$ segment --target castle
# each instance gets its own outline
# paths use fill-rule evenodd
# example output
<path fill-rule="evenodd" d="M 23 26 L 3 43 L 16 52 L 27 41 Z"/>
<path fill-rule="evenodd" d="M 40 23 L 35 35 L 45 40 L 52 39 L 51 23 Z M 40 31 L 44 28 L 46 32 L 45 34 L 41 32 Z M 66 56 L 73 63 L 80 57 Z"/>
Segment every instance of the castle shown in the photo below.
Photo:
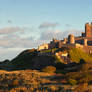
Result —
<path fill-rule="evenodd" d="M 58 40 L 54 38 L 53 38 L 52 42 L 51 40 L 49 44 L 45 44 L 38 46 L 38 50 L 42 50 L 47 49 L 57 48 L 66 47 L 68 44 L 68 46 L 72 46 L 76 48 L 82 48 L 85 52 L 90 53 L 92 53 L 92 23 L 86 23 L 85 26 L 85 32 L 82 32 L 81 36 L 76 37 L 72 34 L 68 35 L 68 38 L 64 38 L 63 40 Z"/>

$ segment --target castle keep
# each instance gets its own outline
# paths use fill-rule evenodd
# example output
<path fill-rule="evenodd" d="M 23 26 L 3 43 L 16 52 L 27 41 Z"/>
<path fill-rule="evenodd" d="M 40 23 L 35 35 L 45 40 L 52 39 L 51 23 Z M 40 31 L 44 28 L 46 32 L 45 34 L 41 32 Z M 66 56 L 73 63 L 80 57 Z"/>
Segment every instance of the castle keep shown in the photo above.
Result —
<path fill-rule="evenodd" d="M 82 48 L 85 52 L 90 53 L 92 52 L 92 22 L 90 23 L 86 23 L 85 26 L 85 32 L 82 32 L 81 36 L 76 37 L 72 34 L 68 35 L 68 37 L 63 39 L 64 40 L 58 40 L 54 38 L 52 41 L 51 40 L 49 44 L 47 44 L 48 45 L 46 49 L 46 44 L 44 45 L 44 44 L 38 47 L 41 48 L 38 50 L 49 49 L 56 48 L 60 48 L 68 45 L 69 47 L 69 45 L 74 47 L 77 48 Z"/>
<path fill-rule="evenodd" d="M 88 37 L 92 37 L 92 21 L 90 25 L 88 22 L 85 26 L 85 36 Z"/>

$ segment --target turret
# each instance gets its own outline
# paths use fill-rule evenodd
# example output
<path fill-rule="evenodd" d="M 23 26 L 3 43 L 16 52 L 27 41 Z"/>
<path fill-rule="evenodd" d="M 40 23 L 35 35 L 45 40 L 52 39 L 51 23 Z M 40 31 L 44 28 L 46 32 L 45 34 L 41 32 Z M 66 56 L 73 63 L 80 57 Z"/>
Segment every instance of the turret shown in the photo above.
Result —
<path fill-rule="evenodd" d="M 65 38 L 64 37 L 64 42 L 62 43 L 66 44 L 67 43 L 67 39 Z"/>
<path fill-rule="evenodd" d="M 58 43 L 59 46 L 57 47 L 61 48 L 62 46 L 62 44 L 60 40 Z"/>
<path fill-rule="evenodd" d="M 68 43 L 70 44 L 74 44 L 75 43 L 75 39 L 73 34 L 70 34 L 68 37 Z"/>
<path fill-rule="evenodd" d="M 59 41 L 55 38 L 53 38 L 53 42 L 57 42 Z"/>
<path fill-rule="evenodd" d="M 92 27 L 92 23 L 91 21 L 91 25 Z"/>
<path fill-rule="evenodd" d="M 85 25 L 85 36 L 88 37 L 92 37 L 92 22 L 91 24 L 87 23 Z"/>
<path fill-rule="evenodd" d="M 84 46 L 87 46 L 87 39 L 84 39 Z"/>

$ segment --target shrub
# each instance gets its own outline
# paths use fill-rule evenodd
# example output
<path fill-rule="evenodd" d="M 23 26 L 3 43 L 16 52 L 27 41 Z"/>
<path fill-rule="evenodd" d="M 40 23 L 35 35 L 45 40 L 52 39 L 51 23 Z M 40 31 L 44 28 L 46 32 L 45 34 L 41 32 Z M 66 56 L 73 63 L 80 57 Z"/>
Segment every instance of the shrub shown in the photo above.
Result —
<path fill-rule="evenodd" d="M 85 72 L 89 72 L 87 71 L 92 70 L 92 63 L 90 62 L 91 63 L 86 63 L 81 65 L 80 71 Z"/>
<path fill-rule="evenodd" d="M 48 66 L 42 69 L 43 72 L 51 73 L 54 73 L 56 71 L 56 67 L 52 66 Z"/>
<path fill-rule="evenodd" d="M 65 64 L 61 62 L 57 62 L 55 65 L 56 68 L 59 69 L 64 69 L 65 68 Z"/>
<path fill-rule="evenodd" d="M 19 85 L 19 81 L 18 80 L 14 80 L 12 83 L 13 86 L 18 86 Z"/>
<path fill-rule="evenodd" d="M 69 84 L 74 85 L 78 84 L 76 83 L 78 82 L 74 79 L 70 79 L 68 80 Z"/>
<path fill-rule="evenodd" d="M 88 64 L 83 64 L 80 70 L 84 72 L 87 72 L 89 70 L 90 66 L 90 64 L 86 63 Z"/>

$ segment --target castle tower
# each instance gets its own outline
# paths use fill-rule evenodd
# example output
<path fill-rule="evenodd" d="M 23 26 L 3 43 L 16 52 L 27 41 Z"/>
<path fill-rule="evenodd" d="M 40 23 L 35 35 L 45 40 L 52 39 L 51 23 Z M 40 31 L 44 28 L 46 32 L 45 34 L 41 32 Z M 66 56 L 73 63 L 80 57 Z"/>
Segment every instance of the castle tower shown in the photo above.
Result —
<path fill-rule="evenodd" d="M 68 40 L 69 44 L 74 44 L 75 43 L 75 39 L 73 34 L 71 34 L 68 36 Z"/>
<path fill-rule="evenodd" d="M 88 37 L 92 37 L 92 22 L 91 24 L 87 23 L 85 25 L 85 36 Z"/>
<path fill-rule="evenodd" d="M 67 39 L 65 38 L 64 37 L 64 42 L 62 43 L 66 44 L 67 43 Z"/>
<path fill-rule="evenodd" d="M 55 38 L 53 38 L 53 42 L 56 42 L 59 41 Z"/>
<path fill-rule="evenodd" d="M 87 39 L 84 39 L 84 46 L 87 46 Z"/>
<path fill-rule="evenodd" d="M 57 47 L 61 48 L 62 46 L 62 44 L 60 40 L 58 43 L 59 46 Z"/>
<path fill-rule="evenodd" d="M 91 38 L 92 36 L 92 21 L 91 23 Z"/>

